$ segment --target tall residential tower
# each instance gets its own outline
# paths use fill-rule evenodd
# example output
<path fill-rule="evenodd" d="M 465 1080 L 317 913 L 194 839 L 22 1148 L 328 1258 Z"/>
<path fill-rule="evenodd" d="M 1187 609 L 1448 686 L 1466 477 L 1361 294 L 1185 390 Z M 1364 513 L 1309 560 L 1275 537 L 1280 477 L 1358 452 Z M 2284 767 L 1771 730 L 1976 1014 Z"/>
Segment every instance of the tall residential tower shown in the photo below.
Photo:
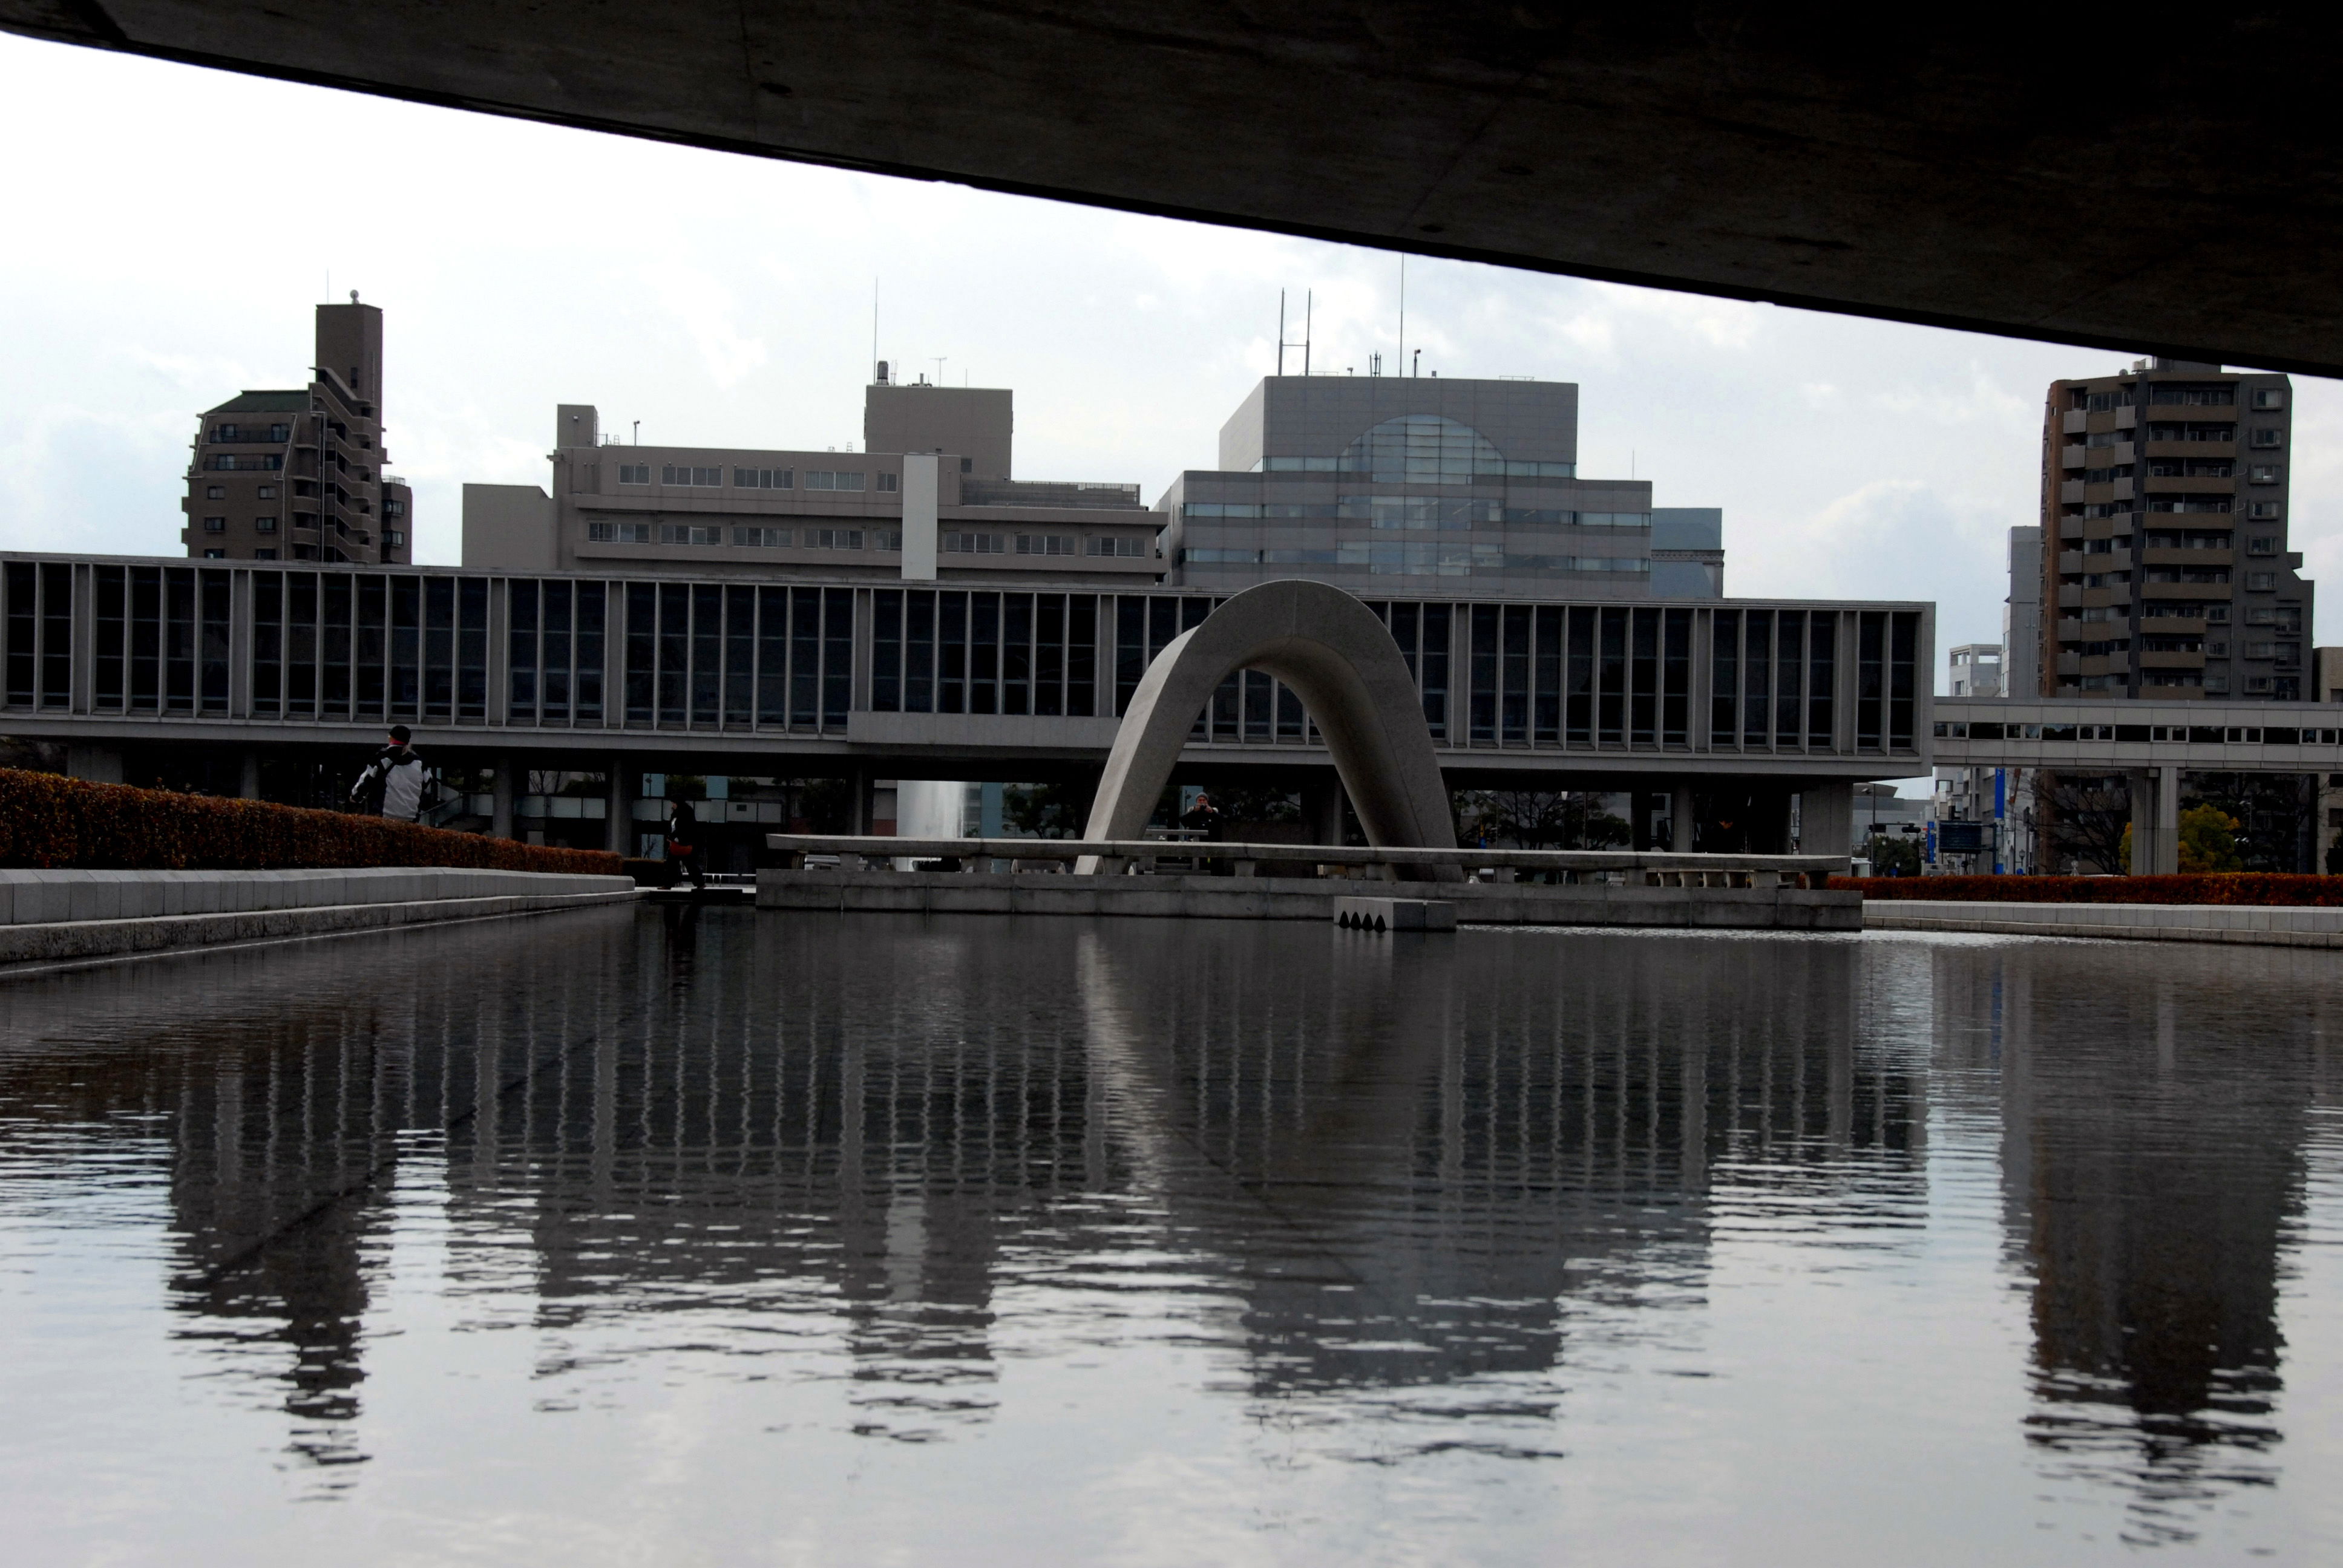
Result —
<path fill-rule="evenodd" d="M 314 377 L 304 389 L 246 391 L 202 415 L 188 477 L 183 538 L 191 558 L 398 564 L 411 561 L 411 490 L 396 477 L 385 473 L 381 404 L 383 329 L 380 307 L 362 305 L 354 291 L 348 304 L 316 307 Z"/>
<path fill-rule="evenodd" d="M 2112 376 L 2055 382 L 2049 389 L 2044 434 L 2042 696 L 2301 700 L 2307 699 L 2306 638 L 2312 621 L 2312 584 L 2298 574 L 2302 557 L 2288 550 L 2291 391 L 2288 377 L 2159 358 Z"/>

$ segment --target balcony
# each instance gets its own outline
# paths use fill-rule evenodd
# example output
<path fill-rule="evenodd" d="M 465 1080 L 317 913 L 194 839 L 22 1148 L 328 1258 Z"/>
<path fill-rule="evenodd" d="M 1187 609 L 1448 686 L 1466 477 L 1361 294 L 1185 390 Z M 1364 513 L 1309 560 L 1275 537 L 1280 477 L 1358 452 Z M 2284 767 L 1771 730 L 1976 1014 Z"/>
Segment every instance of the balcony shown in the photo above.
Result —
<path fill-rule="evenodd" d="M 2085 498 L 2086 483 L 2079 479 L 2066 479 L 2061 482 L 2060 499 L 2062 503 L 2081 503 Z"/>
<path fill-rule="evenodd" d="M 2150 475 L 2141 480 L 2142 487 L 2148 492 L 2179 494 L 2213 495 L 2232 495 L 2237 487 L 2235 477 L 2187 476 L 2163 476 Z"/>
<path fill-rule="evenodd" d="M 2138 623 L 2139 632 L 2144 636 L 2201 636 L 2207 628 L 2207 623 L 2203 618 L 2147 614 Z"/>
<path fill-rule="evenodd" d="M 2187 568 L 2220 568 L 2234 565 L 2234 550 L 2227 548 L 2189 548 L 2151 547 L 2140 551 L 2143 566 L 2171 566 Z"/>
<path fill-rule="evenodd" d="M 2237 453 L 2235 440 L 2217 441 L 2151 440 L 2145 444 L 2143 457 L 2147 459 L 2165 458 L 2226 458 L 2234 460 Z"/>
<path fill-rule="evenodd" d="M 2232 585 L 2225 583 L 2147 582 L 2140 585 L 2141 598 L 2148 600 L 2167 599 L 2217 601 L 2228 601 L 2232 596 Z"/>
<path fill-rule="evenodd" d="M 2078 444 L 2069 444 L 2063 448 L 2061 467 L 2071 469 L 2086 467 L 2086 447 Z"/>
<path fill-rule="evenodd" d="M 2189 651 L 2144 650 L 2137 656 L 2142 668 L 2185 669 L 2202 669 L 2206 664 L 2206 655 L 2201 651 Z"/>

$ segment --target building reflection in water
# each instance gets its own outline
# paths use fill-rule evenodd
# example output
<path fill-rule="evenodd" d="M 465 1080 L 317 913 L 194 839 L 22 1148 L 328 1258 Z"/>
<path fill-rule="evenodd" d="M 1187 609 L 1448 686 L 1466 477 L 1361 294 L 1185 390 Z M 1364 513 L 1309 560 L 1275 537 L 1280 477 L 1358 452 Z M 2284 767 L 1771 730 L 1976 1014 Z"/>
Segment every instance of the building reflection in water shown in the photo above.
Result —
<path fill-rule="evenodd" d="M 545 1402 L 558 1406 L 611 1362 L 690 1352 L 745 1376 L 844 1376 L 860 1432 L 906 1441 L 949 1439 L 994 1408 L 1005 1297 L 1061 1344 L 1152 1335 L 1205 1347 L 1225 1371 L 1213 1386 L 1285 1421 L 1359 1427 L 1358 1450 L 1439 1446 L 1438 1417 L 1472 1415 L 1473 1442 L 1532 1455 L 1556 1451 L 1560 1379 L 1584 1308 L 1696 1312 L 1717 1239 L 1746 1212 L 1823 1237 L 1919 1235 L 1930 1110 L 1999 1120 L 2012 1267 L 2031 1280 L 2036 1360 L 2027 1435 L 2056 1472 L 2135 1489 L 2142 1534 L 2186 1533 L 2178 1509 L 2271 1474 L 2279 1256 L 2297 1205 L 2316 1012 L 2280 954 L 2159 954 L 2160 989 L 2108 987 L 2094 949 L 1515 933 L 1451 940 L 1196 922 L 785 918 L 604 912 L 136 966 L 18 987 L 0 1060 L 0 1112 L 155 1149 L 169 1175 L 175 1304 L 184 1340 L 284 1409 L 291 1448 L 331 1480 L 362 1457 L 367 1314 L 422 1192 L 444 1239 L 444 1288 L 480 1318 L 534 1328 Z"/>
<path fill-rule="evenodd" d="M 1938 950 L 1933 961 L 1939 1037 L 1984 1071 L 1971 1081 L 1997 1093 L 2006 1220 L 2016 1263 L 2030 1281 L 2034 1349 L 2026 1434 L 2050 1477 L 2119 1485 L 2132 1493 L 2126 1536 L 2138 1544 L 2193 1539 L 2204 1512 L 2231 1489 L 2275 1484 L 2282 1342 L 2278 1313 L 2281 1263 L 2302 1211 L 2310 1107 L 2319 1075 L 2329 958 L 2273 950 L 2128 949 L 2139 961 L 2110 974 L 2104 947 L 2073 943 Z"/>

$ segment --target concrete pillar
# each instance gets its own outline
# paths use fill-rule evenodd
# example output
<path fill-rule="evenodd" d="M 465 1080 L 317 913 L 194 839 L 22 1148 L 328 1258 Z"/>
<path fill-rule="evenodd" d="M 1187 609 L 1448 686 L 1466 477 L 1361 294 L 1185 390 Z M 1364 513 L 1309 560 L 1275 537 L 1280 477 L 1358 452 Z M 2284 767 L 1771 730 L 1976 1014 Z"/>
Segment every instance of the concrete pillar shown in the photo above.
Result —
<path fill-rule="evenodd" d="M 1800 816 L 1802 840 L 1800 848 L 1803 853 L 1851 856 L 1855 830 L 1854 813 L 1854 786 L 1850 780 L 1832 780 L 1809 784 L 1803 789 Z"/>
<path fill-rule="evenodd" d="M 869 835 L 871 831 L 871 806 L 872 777 L 868 769 L 857 768 L 850 774 L 850 831 L 855 835 Z"/>
<path fill-rule="evenodd" d="M 612 758 L 608 765 L 606 807 L 607 847 L 624 856 L 636 854 L 635 833 L 632 808 L 639 784 L 639 764 L 633 757 L 622 755 Z"/>
<path fill-rule="evenodd" d="M 2179 786 L 2177 767 L 2130 769 L 2127 776 L 2131 803 L 2133 845 L 2131 869 L 2134 875 L 2172 874 L 2178 870 L 2177 819 Z"/>
<path fill-rule="evenodd" d="M 248 800 L 257 800 L 261 798 L 260 784 L 260 760 L 256 751 L 247 750 L 242 753 L 239 781 L 239 798 Z"/>
<path fill-rule="evenodd" d="M 492 772 L 492 811 L 491 832 L 495 838 L 508 839 L 515 838 L 515 802 L 518 790 L 515 759 L 508 754 L 495 758 Z"/>
<path fill-rule="evenodd" d="M 1344 799 L 1339 777 L 1330 769 L 1322 776 L 1305 785 L 1302 792 L 1302 817 L 1311 832 L 1311 843 L 1328 846 L 1339 846 L 1343 842 Z"/>
<path fill-rule="evenodd" d="M 125 766 L 122 751 L 111 747 L 68 744 L 66 755 L 66 773 L 69 777 L 94 782 L 120 783 L 125 779 Z"/>
<path fill-rule="evenodd" d="M 1671 850 L 1680 853 L 1694 853 L 1695 839 L 1696 810 L 1694 801 L 1694 790 L 1689 783 L 1678 783 L 1672 791 L 1671 816 Z"/>

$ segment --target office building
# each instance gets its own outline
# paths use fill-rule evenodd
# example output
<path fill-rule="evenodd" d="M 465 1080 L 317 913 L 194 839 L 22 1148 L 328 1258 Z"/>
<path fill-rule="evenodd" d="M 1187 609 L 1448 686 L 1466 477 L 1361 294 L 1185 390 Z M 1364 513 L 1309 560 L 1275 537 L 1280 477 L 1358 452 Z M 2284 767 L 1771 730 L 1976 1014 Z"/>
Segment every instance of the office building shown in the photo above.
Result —
<path fill-rule="evenodd" d="M 1654 509 L 1650 481 L 1578 477 L 1576 385 L 1525 379 L 1278 376 L 1262 379 L 1221 429 L 1217 468 L 1182 473 L 1160 500 L 1170 582 L 1228 594 L 1273 578 L 1312 578 L 1368 595 L 1472 586 L 1470 591 L 1507 597 L 1556 594 L 1594 599 L 1719 598 L 1723 591 L 1722 513 L 1713 508 Z"/>
<path fill-rule="evenodd" d="M 897 384 L 884 363 L 865 392 L 863 451 L 607 444 L 594 406 L 559 406 L 549 490 L 538 486 L 466 485 L 463 563 L 478 569 L 779 578 L 811 571 L 836 580 L 996 580 L 1009 575 L 1049 583 L 1133 586 L 1159 581 L 1158 517 L 1145 508 L 1138 484 L 1027 481 L 1012 477 L 1013 411 L 1010 390 Z"/>
<path fill-rule="evenodd" d="M 313 377 L 303 389 L 245 391 L 202 415 L 187 478 L 183 539 L 191 558 L 398 565 L 411 561 L 412 490 L 387 472 L 382 418 L 383 324 L 381 308 L 359 303 L 354 291 L 348 304 L 316 307 Z"/>
<path fill-rule="evenodd" d="M 2300 701 L 2308 699 L 2306 640 L 2312 623 L 2312 585 L 2298 574 L 2302 557 L 2288 550 L 2291 387 L 2286 376 L 2227 372 L 2218 367 L 2157 358 L 2113 376 L 2053 382 L 2046 408 L 2043 478 L 2043 696 Z"/>

